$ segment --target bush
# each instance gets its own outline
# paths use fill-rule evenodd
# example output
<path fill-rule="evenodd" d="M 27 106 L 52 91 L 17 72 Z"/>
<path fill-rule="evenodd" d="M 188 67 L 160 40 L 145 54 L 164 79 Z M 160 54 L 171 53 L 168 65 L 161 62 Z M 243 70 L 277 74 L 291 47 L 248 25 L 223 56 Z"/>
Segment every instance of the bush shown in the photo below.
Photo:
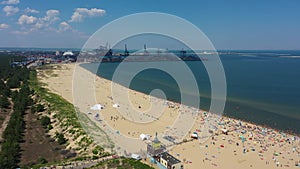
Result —
<path fill-rule="evenodd" d="M 51 121 L 49 117 L 47 116 L 43 116 L 40 121 L 41 121 L 41 125 L 45 126 L 43 127 L 46 128 L 51 122 Z"/>
<path fill-rule="evenodd" d="M 61 133 L 56 133 L 56 136 L 54 137 L 56 137 L 59 144 L 65 144 L 67 141 L 67 139 L 65 139 L 63 134 Z"/>
<path fill-rule="evenodd" d="M 94 155 L 92 157 L 93 160 L 99 159 L 99 157 Z"/>
<path fill-rule="evenodd" d="M 32 105 L 30 110 L 32 114 L 36 113 L 36 106 Z"/>
<path fill-rule="evenodd" d="M 50 123 L 47 128 L 48 131 L 52 129 L 53 129 L 53 127 Z"/>
<path fill-rule="evenodd" d="M 45 109 L 43 105 L 39 104 L 36 106 L 36 112 L 43 112 Z"/>
<path fill-rule="evenodd" d="M 49 162 L 45 159 L 46 158 L 41 157 L 40 157 L 37 159 L 37 163 L 40 164 L 45 164 Z"/>
<path fill-rule="evenodd" d="M 97 155 L 99 153 L 97 149 L 93 149 L 92 152 L 93 154 Z"/>

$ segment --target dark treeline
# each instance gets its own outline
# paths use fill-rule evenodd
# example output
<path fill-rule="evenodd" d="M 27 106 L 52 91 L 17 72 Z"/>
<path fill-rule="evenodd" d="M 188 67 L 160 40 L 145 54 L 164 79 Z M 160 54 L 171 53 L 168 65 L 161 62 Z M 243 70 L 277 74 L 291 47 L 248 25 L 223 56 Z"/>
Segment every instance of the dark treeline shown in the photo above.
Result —
<path fill-rule="evenodd" d="M 6 85 L 2 79 L 0 79 L 0 109 L 3 108 L 9 108 L 10 103 L 9 102 L 8 98 L 10 97 L 10 90 L 8 86 Z"/>
<path fill-rule="evenodd" d="M 0 54 L 0 109 L 3 108 L 8 108 L 9 106 L 8 96 L 9 98 L 10 96 L 10 88 L 6 85 L 5 81 L 9 78 L 9 73 L 11 68 L 10 67 L 8 63 L 9 63 L 10 56 L 1 56 Z"/>
<path fill-rule="evenodd" d="M 26 81 L 27 77 L 29 77 L 29 71 L 22 71 L 26 69 L 25 68 L 19 67 L 11 67 L 10 65 L 10 61 L 13 56 L 9 56 L 5 55 L 6 56 L 0 55 L 0 79 L 5 82 L 6 82 L 6 85 L 10 88 L 16 88 L 20 87 L 22 81 Z M 18 59 L 16 60 L 20 60 L 22 59 L 21 57 L 17 57 Z"/>
<path fill-rule="evenodd" d="M 22 82 L 26 81 L 29 76 L 29 71 L 25 71 L 24 72 L 25 68 L 17 67 L 14 68 L 10 66 L 10 61 L 12 57 L 13 56 L 6 56 L 0 55 L 0 108 L 7 108 L 9 107 L 9 103 L 8 98 L 11 97 L 11 93 L 10 89 L 14 88 L 18 88 L 20 87 Z M 16 58 L 19 60 L 21 60 L 20 56 Z"/>
<path fill-rule="evenodd" d="M 9 57 L 0 56 L 0 61 L 1 65 L 0 72 L 0 86 L 1 90 L 0 95 L 2 100 L 0 103 L 7 107 L 8 105 L 3 104 L 3 101 L 9 104 L 8 99 L 8 97 L 12 98 L 13 104 L 13 112 L 9 122 L 3 134 L 3 140 L 0 155 L 0 168 L 17 168 L 18 166 L 20 149 L 19 142 L 22 141 L 22 135 L 25 126 L 23 118 L 25 112 L 28 106 L 32 104 L 32 100 L 29 97 L 31 93 L 30 89 L 28 85 L 29 75 L 30 71 L 26 68 L 17 67 L 13 68 L 9 66 Z M 13 91 L 9 89 L 17 89 Z"/>

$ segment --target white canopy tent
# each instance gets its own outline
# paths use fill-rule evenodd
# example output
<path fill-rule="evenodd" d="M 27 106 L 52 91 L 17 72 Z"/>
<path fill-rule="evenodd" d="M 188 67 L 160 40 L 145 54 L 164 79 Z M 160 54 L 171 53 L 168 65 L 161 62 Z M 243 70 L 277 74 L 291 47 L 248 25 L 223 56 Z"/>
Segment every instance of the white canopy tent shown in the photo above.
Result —
<path fill-rule="evenodd" d="M 116 103 L 112 105 L 114 106 L 112 107 L 117 108 L 121 106 L 117 103 Z"/>
<path fill-rule="evenodd" d="M 140 155 L 136 154 L 132 154 L 131 157 L 132 158 L 136 160 L 140 160 L 141 159 Z"/>
<path fill-rule="evenodd" d="M 140 139 L 143 140 L 149 140 L 150 138 L 151 137 L 147 134 L 140 134 Z"/>
<path fill-rule="evenodd" d="M 104 106 L 100 104 L 97 104 L 93 106 L 89 109 L 94 110 L 99 110 L 104 109 Z"/>
<path fill-rule="evenodd" d="M 198 139 L 198 134 L 194 132 L 194 133 L 191 134 L 191 138 Z"/>

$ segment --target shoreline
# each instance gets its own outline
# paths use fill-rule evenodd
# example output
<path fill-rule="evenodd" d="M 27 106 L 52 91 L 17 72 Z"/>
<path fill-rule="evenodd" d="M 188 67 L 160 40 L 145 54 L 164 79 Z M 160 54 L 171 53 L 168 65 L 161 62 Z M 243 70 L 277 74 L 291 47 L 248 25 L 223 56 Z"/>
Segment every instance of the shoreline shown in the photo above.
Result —
<path fill-rule="evenodd" d="M 249 104 L 247 104 L 241 106 L 245 106 L 245 111 L 247 112 L 240 112 L 233 110 L 231 111 L 233 105 L 237 105 L 237 106 L 241 103 L 235 103 L 234 101 L 230 101 L 230 106 L 231 106 L 230 110 L 226 111 L 226 113 L 223 113 L 223 116 L 234 119 L 239 120 L 253 124 L 259 125 L 266 128 L 270 128 L 276 130 L 280 132 L 283 132 L 300 136 L 300 132 L 297 129 L 297 118 L 293 118 L 293 116 L 285 116 L 284 114 L 276 112 L 269 110 L 263 109 L 263 107 L 259 108 L 259 106 L 253 107 L 253 105 Z M 265 122 L 259 119 L 267 118 L 266 115 L 273 116 L 274 114 L 274 119 L 266 123 Z M 285 125 L 290 120 L 291 120 L 293 126 L 291 127 L 284 127 Z M 261 111 L 263 117 L 256 120 L 252 117 L 259 117 L 259 111 Z M 110 77 L 101 77 L 100 75 L 96 75 L 99 77 L 111 81 Z M 83 63 L 79 63 L 82 64 L 97 64 L 94 62 L 85 62 Z M 141 90 L 136 90 L 132 88 L 129 89 L 141 92 L 147 95 L 147 93 L 145 93 Z M 176 98 L 174 99 L 173 97 L 173 100 L 168 100 L 168 101 L 177 103 L 179 102 L 176 102 Z M 248 115 L 250 116 L 245 118 L 242 117 L 244 113 Z M 93 73 L 91 70 L 87 69 L 83 66 L 80 67 L 82 67 L 92 73 Z M 201 110 L 205 111 L 209 111 L 202 108 L 201 109 Z M 280 122 L 282 118 L 283 122 L 281 124 Z M 254 111 L 253 115 L 251 116 L 252 111 Z M 209 100 L 209 98 L 208 97 L 204 98 Z M 122 84 L 118 84 L 121 85 L 122 87 Z M 103 75 L 106 76 L 108 75 Z"/>
<path fill-rule="evenodd" d="M 205 165 L 210 164 L 206 167 L 211 168 L 215 166 L 211 163 L 209 163 L 205 160 L 207 155 L 203 154 L 202 151 L 206 151 L 214 154 L 219 154 L 223 159 L 219 159 L 213 164 L 222 164 L 226 166 L 232 167 L 229 162 L 228 164 L 224 161 L 228 160 L 232 160 L 236 158 L 243 159 L 243 154 L 236 152 L 234 156 L 227 156 L 230 151 L 234 152 L 236 148 L 241 149 L 231 144 L 241 142 L 238 135 L 241 135 L 239 131 L 233 131 L 228 135 L 222 135 L 215 136 L 214 140 L 209 139 L 204 143 L 202 144 L 195 140 L 191 142 L 183 143 L 176 145 L 169 151 L 174 155 L 181 160 L 184 161 L 185 168 L 194 168 L 199 165 Z M 264 128 L 263 126 L 240 120 L 229 117 L 222 116 L 222 119 L 229 120 L 232 126 L 236 123 L 241 122 L 244 126 L 253 127 L 253 131 L 246 128 L 245 129 L 249 133 L 243 135 L 247 138 L 246 144 L 247 149 L 251 149 L 251 147 L 257 147 L 254 149 L 260 149 L 257 144 L 261 144 L 268 147 L 267 149 L 271 149 L 275 148 L 274 151 L 278 149 L 279 150 L 283 147 L 289 147 L 289 146 L 276 141 L 275 140 L 276 144 L 273 146 L 267 146 L 269 145 L 267 140 L 263 141 L 258 131 Z M 59 94 L 67 100 L 71 100 L 67 93 L 64 89 L 68 80 L 64 78 L 66 75 L 70 76 L 73 72 L 68 69 L 70 71 L 56 70 L 54 71 L 58 74 L 57 77 L 48 77 L 49 86 L 52 93 L 54 89 L 56 89 L 55 93 Z M 256 165 L 256 161 L 260 159 L 254 160 L 257 158 L 255 154 L 250 151 L 245 155 L 249 154 L 251 157 L 248 161 L 242 162 L 242 166 L 247 168 Z M 283 137 L 281 132 L 274 129 L 267 128 L 266 132 L 270 134 L 265 135 L 269 137 L 275 135 L 278 139 Z M 148 96 L 143 93 L 135 91 L 131 89 L 129 90 L 135 93 L 134 97 L 138 97 L 142 99 L 144 96 Z M 262 150 L 266 153 L 265 156 L 271 161 L 273 152 Z M 110 81 L 101 77 L 97 76 L 97 81 L 99 78 L 99 82 L 107 83 Z M 225 148 L 218 149 L 214 144 L 219 144 L 226 145 Z M 262 163 L 258 163 L 260 167 L 264 166 L 268 168 L 273 168 L 277 167 L 265 164 L 268 166 L 263 165 Z M 288 138 L 293 137 L 297 138 L 298 136 L 293 135 L 293 136 L 285 132 L 284 134 Z M 252 136 L 257 135 L 258 138 L 251 138 L 251 142 L 248 138 L 250 132 Z M 74 67 L 75 64 L 71 65 L 62 65 L 70 68 Z M 65 82 L 62 82 L 63 86 L 57 83 L 58 79 Z M 293 144 L 299 145 L 299 137 Z M 200 124 L 202 116 L 197 117 L 199 124 Z M 121 121 L 121 123 L 127 127 L 131 128 L 125 124 L 128 124 Z M 201 148 L 204 144 L 208 144 L 206 148 Z M 195 131 L 199 126 L 198 126 L 190 131 Z M 106 97 L 103 101 L 109 102 Z M 258 143 L 256 141 L 252 141 L 252 139 L 257 139 Z M 200 151 L 194 147 L 200 147 Z M 250 164 L 245 167 L 244 163 Z M 258 127 L 261 129 L 254 129 L 254 128 Z M 153 132 L 149 134 L 153 136 Z M 285 161 L 283 158 L 279 160 Z M 48 81 L 47 80 L 44 76 L 44 80 Z M 285 154 L 289 157 L 291 155 Z M 117 128 L 120 125 L 116 125 Z M 218 126 L 222 129 L 223 127 Z M 201 114 L 204 113 L 200 111 Z M 213 144 L 212 142 L 217 142 Z M 203 157 L 203 162 L 201 161 Z M 101 90 L 101 87 L 98 89 Z M 90 71 L 86 70 L 91 73 Z M 224 151 L 224 153 L 221 152 Z"/>

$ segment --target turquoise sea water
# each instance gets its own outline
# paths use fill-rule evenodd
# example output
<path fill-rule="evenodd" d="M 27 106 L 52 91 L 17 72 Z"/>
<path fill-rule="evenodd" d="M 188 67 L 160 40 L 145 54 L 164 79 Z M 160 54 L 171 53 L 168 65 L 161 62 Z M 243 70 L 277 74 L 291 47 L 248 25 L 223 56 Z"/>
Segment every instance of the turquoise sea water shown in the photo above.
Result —
<path fill-rule="evenodd" d="M 225 71 L 227 83 L 227 93 L 226 104 L 224 112 L 225 115 L 268 126 L 277 129 L 291 131 L 300 134 L 300 51 L 221 51 L 219 54 Z M 137 74 L 130 84 L 130 88 L 148 94 L 154 89 L 160 89 L 164 91 L 168 99 L 173 101 L 180 102 L 180 94 L 178 85 L 174 79 L 168 74 L 156 69 L 148 69 Z M 181 94 L 187 95 L 192 99 L 200 96 L 200 108 L 208 111 L 210 104 L 211 90 L 208 76 L 202 62 L 201 61 L 189 61 L 185 62 L 193 72 L 199 87 L 200 94 L 182 90 Z M 120 63 L 101 63 L 98 70 L 97 74 L 102 77 L 111 80 L 113 73 Z M 95 63 L 81 65 L 86 69 L 91 70 L 95 69 L 99 65 Z M 126 78 L 134 72 L 122 70 L 122 78 Z M 164 64 L 169 66 L 177 63 L 165 61 L 166 62 L 157 62 L 157 64 Z M 143 64 L 139 62 L 126 62 L 128 68 L 134 64 Z M 205 56 L 208 60 L 203 62 L 210 62 L 209 55 Z M 116 82 L 123 84 L 121 79 L 117 79 Z"/>

